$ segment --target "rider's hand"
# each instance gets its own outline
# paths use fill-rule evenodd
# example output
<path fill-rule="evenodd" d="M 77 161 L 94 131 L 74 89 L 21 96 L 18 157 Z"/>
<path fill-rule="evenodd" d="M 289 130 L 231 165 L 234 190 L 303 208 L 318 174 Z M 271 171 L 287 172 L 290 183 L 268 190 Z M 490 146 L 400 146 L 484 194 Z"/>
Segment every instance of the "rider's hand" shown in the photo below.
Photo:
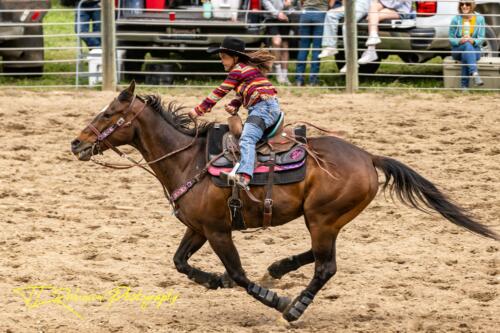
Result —
<path fill-rule="evenodd" d="M 283 21 L 288 21 L 288 17 L 283 12 L 279 12 L 278 16 L 277 17 L 278 20 Z"/>
<path fill-rule="evenodd" d="M 191 118 L 195 119 L 199 116 L 197 112 L 196 113 L 195 109 L 191 109 L 193 110 L 190 110 L 188 114 Z"/>
<path fill-rule="evenodd" d="M 236 108 L 234 106 L 227 104 L 224 107 L 226 112 L 227 112 L 232 115 L 234 115 L 236 112 Z"/>

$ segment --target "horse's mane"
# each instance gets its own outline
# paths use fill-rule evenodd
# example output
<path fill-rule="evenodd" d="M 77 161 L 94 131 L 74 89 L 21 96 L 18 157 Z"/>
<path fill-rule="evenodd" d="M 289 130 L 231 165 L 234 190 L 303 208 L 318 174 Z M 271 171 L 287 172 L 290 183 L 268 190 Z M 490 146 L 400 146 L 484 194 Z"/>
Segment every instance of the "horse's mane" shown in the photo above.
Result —
<path fill-rule="evenodd" d="M 143 100 L 166 121 L 180 132 L 187 135 L 194 136 L 196 135 L 196 131 L 195 124 L 191 118 L 184 111 L 186 107 L 177 105 L 175 102 L 169 102 L 166 106 L 162 101 L 161 97 L 156 95 L 147 95 L 138 97 Z M 212 122 L 201 121 L 197 120 L 198 132 L 198 136 L 205 136 L 214 123 Z"/>

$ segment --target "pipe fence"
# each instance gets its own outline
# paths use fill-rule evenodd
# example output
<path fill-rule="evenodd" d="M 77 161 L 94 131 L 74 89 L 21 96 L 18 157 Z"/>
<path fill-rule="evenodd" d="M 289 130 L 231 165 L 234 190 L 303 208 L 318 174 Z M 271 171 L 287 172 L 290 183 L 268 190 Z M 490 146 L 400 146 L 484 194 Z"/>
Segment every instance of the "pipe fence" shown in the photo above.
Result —
<path fill-rule="evenodd" d="M 347 90 L 346 82 L 356 82 L 354 90 L 461 90 L 462 69 L 465 65 L 452 59 L 452 54 L 481 53 L 478 70 L 484 85 L 476 87 L 471 79 L 469 90 L 500 91 L 500 3 L 478 4 L 477 10 L 486 20 L 485 37 L 478 46 L 479 50 L 452 51 L 449 34 L 450 28 L 467 29 L 465 25 L 451 26 L 452 18 L 457 15 L 458 1 L 437 1 L 433 12 L 419 11 L 419 3 L 430 3 L 434 1 L 414 1 L 415 16 L 385 20 L 376 25 L 380 41 L 373 47 L 366 46 L 370 29 L 366 15 L 357 23 L 352 64 L 343 70 L 349 54 L 344 46 L 343 19 L 334 27 L 325 28 L 329 23 L 324 17 L 332 17 L 334 11 L 316 11 L 294 7 L 283 10 L 287 20 L 279 22 L 271 17 L 274 12 L 262 9 L 250 9 L 251 2 L 246 0 L 232 4 L 231 0 L 212 0 L 214 6 L 209 13 L 206 7 L 194 4 L 168 9 L 151 9 L 121 6 L 127 1 L 119 1 L 111 23 L 104 17 L 90 24 L 109 28 L 113 24 L 113 45 L 89 46 L 84 41 L 89 38 L 101 38 L 101 31 L 87 32 L 88 23 L 81 20 L 82 15 L 93 10 L 85 7 L 69 8 L 55 7 L 48 9 L 0 9 L 0 53 L 1 59 L 0 87 L 7 88 L 102 88 L 103 77 L 106 83 L 106 70 L 103 75 L 103 54 L 111 54 L 116 70 L 111 74 L 118 85 L 127 85 L 133 78 L 145 86 L 174 87 L 211 87 L 217 85 L 226 75 L 218 58 L 207 54 L 207 47 L 219 44 L 225 36 L 231 35 L 245 40 L 249 51 L 266 48 L 276 56 L 275 64 L 268 76 L 282 89 L 320 89 Z M 336 42 L 335 53 L 318 58 L 326 49 L 325 41 L 333 38 Z M 355 65 L 369 49 L 376 51 L 376 58 L 361 64 Z M 220 2 L 230 3 L 229 7 L 215 7 Z M 42 22 L 34 13 L 43 16 Z"/>

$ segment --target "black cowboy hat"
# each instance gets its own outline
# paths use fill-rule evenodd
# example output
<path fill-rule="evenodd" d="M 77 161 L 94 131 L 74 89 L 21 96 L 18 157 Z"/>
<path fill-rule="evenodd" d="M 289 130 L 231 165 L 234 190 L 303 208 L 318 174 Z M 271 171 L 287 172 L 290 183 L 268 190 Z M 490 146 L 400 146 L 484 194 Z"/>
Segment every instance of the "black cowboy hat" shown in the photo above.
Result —
<path fill-rule="evenodd" d="M 220 53 L 224 53 L 237 56 L 249 58 L 249 55 L 245 53 L 245 42 L 239 38 L 233 37 L 225 37 L 221 45 L 217 47 L 209 47 L 207 51 L 209 54 Z"/>

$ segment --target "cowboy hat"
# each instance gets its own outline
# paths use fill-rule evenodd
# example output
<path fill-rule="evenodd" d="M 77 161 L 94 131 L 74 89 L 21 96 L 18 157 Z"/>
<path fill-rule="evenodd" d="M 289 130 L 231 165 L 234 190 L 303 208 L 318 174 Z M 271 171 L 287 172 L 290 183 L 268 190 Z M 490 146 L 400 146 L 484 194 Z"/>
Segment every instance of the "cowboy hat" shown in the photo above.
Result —
<path fill-rule="evenodd" d="M 225 37 L 220 46 L 208 48 L 207 52 L 210 54 L 219 53 L 224 53 L 237 56 L 249 58 L 249 55 L 245 53 L 245 43 L 243 40 L 233 37 Z"/>

